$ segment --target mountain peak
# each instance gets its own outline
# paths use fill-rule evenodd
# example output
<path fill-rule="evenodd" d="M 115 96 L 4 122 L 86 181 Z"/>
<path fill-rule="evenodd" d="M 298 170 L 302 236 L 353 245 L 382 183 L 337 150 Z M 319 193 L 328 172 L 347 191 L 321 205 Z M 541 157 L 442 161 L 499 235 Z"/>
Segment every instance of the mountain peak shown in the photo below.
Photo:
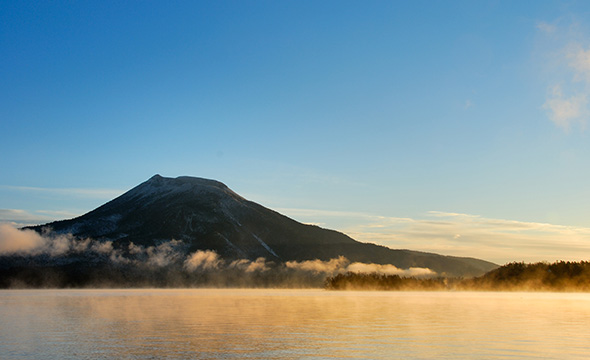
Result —
<path fill-rule="evenodd" d="M 214 180 L 197 177 L 187 176 L 180 176 L 175 178 L 169 177 L 164 177 L 159 174 L 154 175 L 143 184 L 162 185 L 166 185 L 179 186 L 188 184 L 195 186 L 212 186 L 217 187 L 223 189 L 229 189 L 226 185 L 218 181 Z"/>
<path fill-rule="evenodd" d="M 99 241 L 110 241 L 115 248 L 125 251 L 132 246 L 139 245 L 149 248 L 173 239 L 182 241 L 190 251 L 211 250 L 226 260 L 248 259 L 253 261 L 261 257 L 275 261 L 327 260 L 343 256 L 351 261 L 382 264 L 392 264 L 400 268 L 417 267 L 426 267 L 438 273 L 445 273 L 460 276 L 481 275 L 497 265 L 474 259 L 446 257 L 434 254 L 391 249 L 377 245 L 360 243 L 340 232 L 303 224 L 253 202 L 246 200 L 219 181 L 189 176 L 166 177 L 156 174 L 146 181 L 98 208 L 77 218 L 47 224 L 57 233 L 66 233 L 81 239 L 90 238 Z M 42 233 L 44 225 L 32 228 Z"/>
<path fill-rule="evenodd" d="M 231 198 L 243 200 L 244 199 L 234 192 L 225 185 L 219 181 L 196 177 L 186 176 L 181 176 L 174 178 L 170 177 L 166 177 L 156 174 L 146 181 L 132 189 L 125 195 L 135 197 L 147 197 L 151 198 L 167 194 L 178 194 L 183 193 L 187 194 L 192 193 L 192 194 L 215 193 L 229 195 Z"/>

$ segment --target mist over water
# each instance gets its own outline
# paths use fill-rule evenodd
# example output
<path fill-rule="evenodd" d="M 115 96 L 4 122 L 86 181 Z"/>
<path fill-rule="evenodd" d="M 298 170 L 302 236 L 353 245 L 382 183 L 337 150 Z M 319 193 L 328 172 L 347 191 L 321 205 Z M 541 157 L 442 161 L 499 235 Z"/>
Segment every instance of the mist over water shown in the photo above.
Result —
<path fill-rule="evenodd" d="M 21 230 L 6 224 L 0 224 L 0 260 L 4 260 L 5 264 L 21 264 L 25 271 L 16 274 L 9 279 L 0 279 L 0 286 L 12 288 L 109 287 L 183 287 L 202 286 L 225 287 L 321 287 L 328 276 L 349 272 L 367 272 L 390 275 L 426 277 L 436 276 L 436 272 L 426 268 L 400 269 L 393 265 L 352 262 L 344 257 L 327 260 L 290 261 L 279 263 L 264 258 L 227 260 L 220 257 L 214 250 L 189 251 L 189 245 L 182 241 L 173 239 L 150 246 L 143 246 L 132 243 L 118 244 L 111 241 L 101 241 L 48 231 L 40 234 L 32 230 Z M 75 271 L 67 267 L 77 263 Z"/>
<path fill-rule="evenodd" d="M 585 359 L 590 351 L 590 294 L 555 293 L 397 292 L 330 292 L 318 290 L 264 290 L 201 289 L 193 290 L 0 290 L 0 359 L 84 359 L 107 358 L 136 359 L 153 358 L 264 359 L 325 358 L 381 359 L 401 358 L 408 359 L 475 359 L 537 358 L 552 359 Z"/>

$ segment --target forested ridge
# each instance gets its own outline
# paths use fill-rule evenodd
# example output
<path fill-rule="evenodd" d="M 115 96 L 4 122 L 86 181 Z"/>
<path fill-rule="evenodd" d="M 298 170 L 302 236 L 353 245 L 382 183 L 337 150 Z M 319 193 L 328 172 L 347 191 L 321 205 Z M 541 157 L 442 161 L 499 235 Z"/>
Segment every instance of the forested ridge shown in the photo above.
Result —
<path fill-rule="evenodd" d="M 590 262 L 584 261 L 576 262 L 562 261 L 551 263 L 541 262 L 529 264 L 521 262 L 510 263 L 487 273 L 482 276 L 470 279 L 464 280 L 459 283 L 462 287 L 469 288 L 474 288 L 484 290 L 521 290 L 544 291 L 590 291 Z"/>
<path fill-rule="evenodd" d="M 478 277 L 468 279 L 458 278 L 446 278 L 442 277 L 430 278 L 401 277 L 397 275 L 386 275 L 374 273 L 370 274 L 349 272 L 345 274 L 340 274 L 326 279 L 325 288 L 331 290 L 455 290 L 476 291 L 480 290 L 487 291 L 590 291 L 590 262 L 584 261 L 576 262 L 562 261 L 551 263 L 541 262 L 528 264 L 523 262 L 515 262 L 507 264 Z"/>

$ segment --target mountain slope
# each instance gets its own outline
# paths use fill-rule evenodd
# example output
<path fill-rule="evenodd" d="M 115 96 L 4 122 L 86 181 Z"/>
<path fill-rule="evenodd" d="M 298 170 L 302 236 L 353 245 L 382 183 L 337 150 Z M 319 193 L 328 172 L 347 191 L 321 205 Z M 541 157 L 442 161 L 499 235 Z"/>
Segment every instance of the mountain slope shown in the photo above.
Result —
<path fill-rule="evenodd" d="M 111 240 L 116 247 L 125 248 L 130 243 L 146 246 L 158 244 L 172 239 L 181 240 L 189 246 L 191 251 L 200 250 L 213 250 L 226 259 L 254 259 L 261 257 L 277 262 L 309 260 L 317 259 L 324 260 L 344 256 L 352 261 L 382 264 L 392 264 L 400 268 L 424 267 L 453 276 L 477 276 L 497 267 L 497 265 L 478 259 L 455 257 L 405 250 L 395 250 L 372 244 L 361 243 L 339 232 L 301 223 L 241 197 L 223 184 L 217 181 L 191 177 L 166 178 L 156 175 L 150 179 L 111 201 L 86 214 L 74 219 L 55 222 L 31 228 L 39 232 L 47 226 L 57 233 L 68 233 L 78 237 L 87 237 L 103 241 Z"/>

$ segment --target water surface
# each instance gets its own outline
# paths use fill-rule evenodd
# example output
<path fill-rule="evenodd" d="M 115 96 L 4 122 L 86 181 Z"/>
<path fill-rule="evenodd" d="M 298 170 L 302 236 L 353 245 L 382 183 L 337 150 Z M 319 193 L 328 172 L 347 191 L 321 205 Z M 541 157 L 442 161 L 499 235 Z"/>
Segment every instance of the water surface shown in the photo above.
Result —
<path fill-rule="evenodd" d="M 0 290 L 0 359 L 86 359 L 109 358 L 132 359 L 230 359 L 234 358 L 269 359 L 390 359 L 394 358 L 417 359 L 464 359 L 483 358 L 487 359 L 526 358 L 561 359 L 587 358 L 590 353 L 590 294 L 558 293 L 428 292 L 332 292 L 320 290 L 152 290 Z"/>

